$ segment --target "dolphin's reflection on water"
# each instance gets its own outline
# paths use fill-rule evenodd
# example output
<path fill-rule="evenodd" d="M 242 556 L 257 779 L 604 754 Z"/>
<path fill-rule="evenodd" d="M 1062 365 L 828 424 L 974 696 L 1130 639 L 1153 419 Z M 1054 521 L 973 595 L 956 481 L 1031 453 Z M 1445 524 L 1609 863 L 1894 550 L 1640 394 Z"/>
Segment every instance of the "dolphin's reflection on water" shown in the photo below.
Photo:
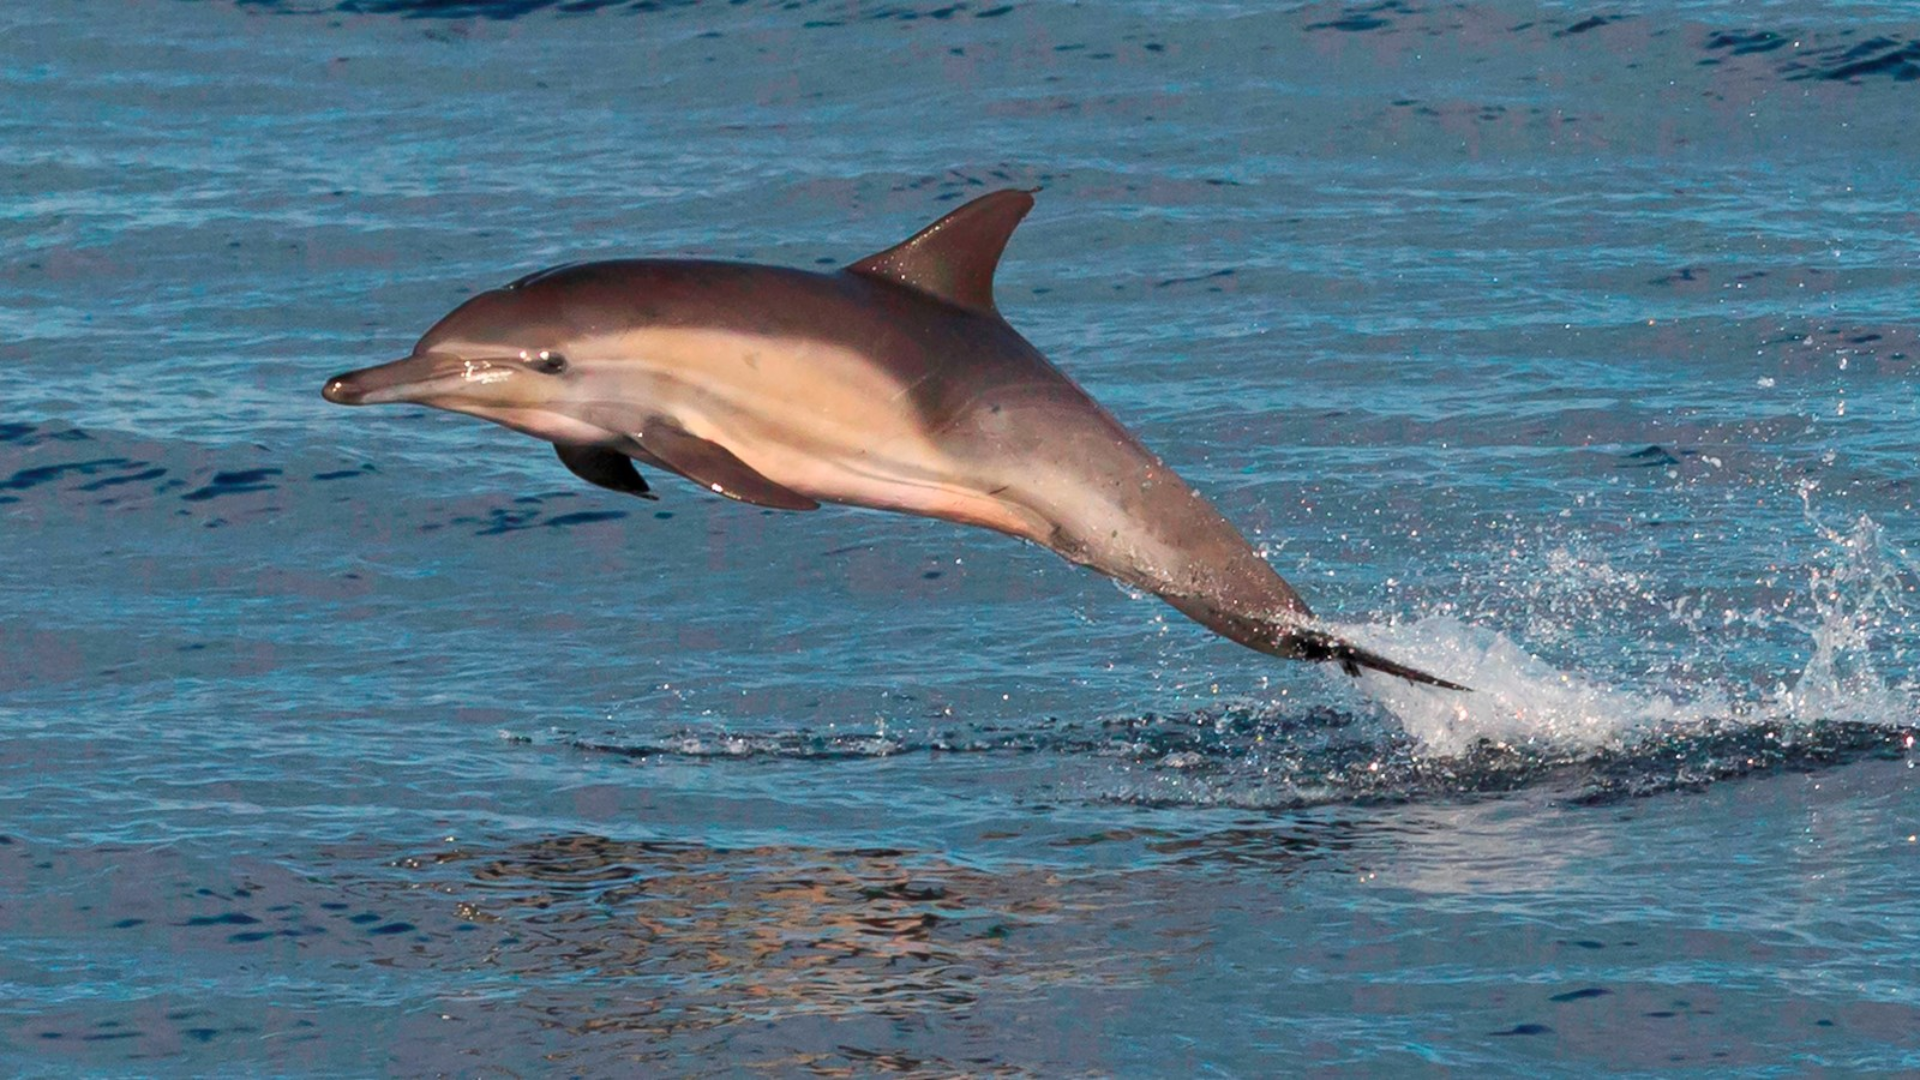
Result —
<path fill-rule="evenodd" d="M 1613 852 L 1614 815 L 1585 809 L 1681 788 L 1687 778 L 1797 770 L 1890 753 L 1887 731 L 1828 724 L 1785 735 L 1760 729 L 1656 738 L 1645 746 L 1562 759 L 1508 761 L 1520 750 L 1496 749 L 1441 765 L 1382 769 L 1384 786 L 1346 785 L 1340 801 L 1260 807 L 1194 799 L 1242 774 L 1217 758 L 1250 733 L 1217 716 L 1206 739 L 1180 725 L 1125 725 L 1142 761 L 1180 759 L 1161 795 L 1077 806 L 1033 805 L 1012 812 L 1005 827 L 953 843 L 844 848 L 817 842 L 688 842 L 575 834 L 468 844 L 402 857 L 370 850 L 334 852 L 340 864 L 388 863 L 402 874 L 342 884 L 368 907 L 419 930 L 377 940 L 372 964 L 430 974 L 448 1017 L 478 1023 L 542 1062 L 597 1073 L 654 1064 L 679 1071 L 709 1057 L 773 1070 L 948 1075 L 1119 1062 L 1098 1016 L 1124 1026 L 1163 1005 L 1168 986 L 1204 991 L 1210 945 L 1221 932 L 1241 933 L 1254 949 L 1288 957 L 1302 979 L 1370 985 L 1375 973 L 1438 963 L 1417 932 L 1350 949 L 1378 904 L 1416 921 L 1492 907 L 1565 922 L 1564 899 L 1606 888 L 1589 871 Z M 945 852 L 983 848 L 998 855 L 968 862 Z M 303 938 L 303 949 L 329 951 L 341 943 Z M 1346 759 L 1336 741 L 1314 762 Z"/>
<path fill-rule="evenodd" d="M 414 896 L 427 891 L 472 931 L 423 940 L 433 972 L 458 966 L 477 978 L 455 1015 L 502 1030 L 532 1027 L 521 1039 L 553 1063 L 591 1072 L 640 1065 L 684 1066 L 710 1056 L 739 1067 L 833 1075 L 1025 1075 L 1113 1060 L 1109 1025 L 1149 1008 L 1156 986 L 1193 977 L 1194 958 L 1220 919 L 1286 917 L 1292 885 L 1313 874 L 1340 873 L 1373 838 L 1396 844 L 1360 814 L 1245 824 L 1209 845 L 1186 831 L 1143 824 L 1078 831 L 1061 821 L 1037 817 L 1021 847 L 1032 856 L 971 865 L 934 851 L 771 844 L 732 847 L 575 834 L 492 848 L 476 846 L 398 859 Z"/>
<path fill-rule="evenodd" d="M 582 999 L 544 1004 L 552 1024 L 578 1034 L 619 1030 L 667 1034 L 806 1015 L 905 1018 L 975 1006 L 986 992 L 1001 1000 L 1046 994 L 1065 983 L 1118 987 L 1138 978 L 1137 957 L 1120 964 L 1096 938 L 1050 928 L 1125 902 L 1117 885 L 1033 866 L 984 871 L 923 853 L 880 848 L 836 850 L 781 846 L 733 848 L 576 835 L 531 842 L 498 852 L 458 850 L 404 859 L 399 865 L 430 875 L 464 920 L 502 930 L 475 963 L 546 985 L 591 979 L 609 992 L 582 1010 Z"/>

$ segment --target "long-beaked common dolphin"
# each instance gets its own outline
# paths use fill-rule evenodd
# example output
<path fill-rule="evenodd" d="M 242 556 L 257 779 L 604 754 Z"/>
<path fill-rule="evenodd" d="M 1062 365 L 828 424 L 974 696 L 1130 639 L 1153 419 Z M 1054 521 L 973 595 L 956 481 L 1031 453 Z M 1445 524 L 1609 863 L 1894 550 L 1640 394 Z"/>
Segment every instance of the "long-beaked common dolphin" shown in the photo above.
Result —
<path fill-rule="evenodd" d="M 993 274 L 1012 232 L 1034 204 L 1029 191 L 1002 190 L 966 203 L 903 242 L 834 272 L 685 259 L 625 259 L 558 266 L 471 297 L 429 330 L 407 358 L 330 379 L 322 394 L 338 404 L 417 403 L 474 415 L 553 443 L 563 464 L 582 479 L 614 491 L 654 498 L 634 461 L 677 473 L 721 495 L 760 506 L 811 511 L 825 501 L 979 525 L 1045 546 L 1065 558 L 1157 595 L 1195 621 L 1243 645 L 1282 658 L 1337 662 L 1352 676 L 1362 667 L 1449 689 L 1466 688 L 1374 654 L 1315 626 L 1308 606 L 1218 511 L 1002 319 L 993 301 Z"/>

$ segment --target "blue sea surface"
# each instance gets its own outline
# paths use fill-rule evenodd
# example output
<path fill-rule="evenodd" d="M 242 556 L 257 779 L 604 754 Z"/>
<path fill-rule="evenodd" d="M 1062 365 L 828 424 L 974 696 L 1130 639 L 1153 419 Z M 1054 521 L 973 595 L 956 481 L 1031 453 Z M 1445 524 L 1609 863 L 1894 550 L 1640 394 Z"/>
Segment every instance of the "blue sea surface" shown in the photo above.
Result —
<path fill-rule="evenodd" d="M 1778 1075 L 1920 1071 L 1920 477 L 1920 23 L 1908 5 L 1785 2 L 1332 4 L 569 0 L 134 0 L 0 8 L 0 1074 L 27 1076 L 414 1075 Z M 657 474 L 655 504 L 586 486 L 524 436 L 423 407 L 343 411 L 318 396 L 325 377 L 397 357 L 464 297 L 557 262 L 623 255 L 691 255 L 830 269 L 892 244 L 967 198 L 1009 185 L 1041 189 L 997 281 L 1003 314 L 1235 521 L 1324 617 L 1377 649 L 1476 687 L 1464 696 L 1257 655 L 1041 549 L 947 523 L 840 508 L 791 515 L 730 502 Z"/>

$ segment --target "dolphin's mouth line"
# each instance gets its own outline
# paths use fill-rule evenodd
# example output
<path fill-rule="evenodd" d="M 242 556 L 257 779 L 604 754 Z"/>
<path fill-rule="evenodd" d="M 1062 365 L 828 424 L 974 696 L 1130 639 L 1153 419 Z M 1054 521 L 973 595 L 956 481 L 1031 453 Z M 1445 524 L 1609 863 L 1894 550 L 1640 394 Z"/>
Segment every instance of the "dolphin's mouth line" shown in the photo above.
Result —
<path fill-rule="evenodd" d="M 353 406 L 404 403 L 432 404 L 435 399 L 444 400 L 451 397 L 459 388 L 460 376 L 446 376 L 413 382 L 398 383 L 386 386 L 365 387 L 354 383 L 351 376 L 342 376 L 328 382 L 322 395 L 333 403 Z"/>
<path fill-rule="evenodd" d="M 487 359 L 476 359 L 411 356 L 390 363 L 347 373 L 328 380 L 321 393 L 329 402 L 345 405 L 373 405 L 399 403 L 454 405 L 460 404 L 464 392 L 505 382 L 517 374 L 512 366 Z M 473 403 L 488 404 L 485 396 L 478 396 Z"/>

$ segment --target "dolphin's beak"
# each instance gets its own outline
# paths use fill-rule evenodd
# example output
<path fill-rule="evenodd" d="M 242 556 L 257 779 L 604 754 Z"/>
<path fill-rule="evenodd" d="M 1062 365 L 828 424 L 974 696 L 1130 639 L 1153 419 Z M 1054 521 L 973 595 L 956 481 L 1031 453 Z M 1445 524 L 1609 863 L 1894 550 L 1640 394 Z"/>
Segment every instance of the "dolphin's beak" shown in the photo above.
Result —
<path fill-rule="evenodd" d="M 449 392 L 474 376 L 473 365 L 454 358 L 415 355 L 388 363 L 343 374 L 327 380 L 321 394 L 330 402 L 343 405 L 369 405 L 420 401 Z"/>

